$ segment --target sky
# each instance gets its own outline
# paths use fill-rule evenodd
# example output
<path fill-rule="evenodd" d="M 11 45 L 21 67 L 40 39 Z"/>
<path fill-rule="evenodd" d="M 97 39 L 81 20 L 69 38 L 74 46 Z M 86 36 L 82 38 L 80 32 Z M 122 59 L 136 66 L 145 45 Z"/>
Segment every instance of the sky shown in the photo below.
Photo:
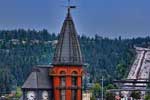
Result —
<path fill-rule="evenodd" d="M 93 36 L 97 34 L 101 36 L 108 37 L 112 38 L 121 36 L 125 38 L 150 36 L 150 0 L 72 0 L 72 4 L 77 6 L 77 9 L 73 10 L 72 13 L 73 18 L 75 23 L 78 34 L 82 35 Z M 8 30 L 21 28 L 28 29 L 32 29 L 39 30 L 46 29 L 51 33 L 59 33 L 63 22 L 66 15 L 66 10 L 65 5 L 67 5 L 67 0 L 0 0 L 0 29 L 10 29 Z"/>

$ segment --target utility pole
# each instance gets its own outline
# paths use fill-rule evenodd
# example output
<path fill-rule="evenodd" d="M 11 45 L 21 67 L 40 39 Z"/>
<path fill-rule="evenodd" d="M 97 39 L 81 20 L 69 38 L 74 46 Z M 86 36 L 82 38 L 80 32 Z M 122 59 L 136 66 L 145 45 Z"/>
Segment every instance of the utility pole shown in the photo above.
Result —
<path fill-rule="evenodd" d="M 102 91 L 101 96 L 101 100 L 103 100 L 103 91 L 104 93 L 103 88 L 103 80 L 104 82 L 103 75 L 101 81 L 102 87 Z"/>

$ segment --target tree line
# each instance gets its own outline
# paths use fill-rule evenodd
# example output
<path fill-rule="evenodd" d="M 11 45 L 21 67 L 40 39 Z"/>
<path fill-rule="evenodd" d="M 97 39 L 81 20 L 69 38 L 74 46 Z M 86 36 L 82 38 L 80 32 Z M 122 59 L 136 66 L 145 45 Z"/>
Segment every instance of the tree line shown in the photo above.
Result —
<path fill-rule="evenodd" d="M 0 92 L 7 92 L 16 88 L 16 86 L 21 86 L 29 74 L 36 65 L 46 65 L 50 64 L 53 56 L 58 37 L 57 35 L 53 33 L 49 33 L 48 31 L 44 29 L 40 31 L 33 30 L 29 30 L 19 29 L 17 30 L 1 30 L 0 33 L 0 88 Z M 82 35 L 83 36 L 78 36 L 81 46 L 82 52 L 84 57 L 85 63 L 89 63 L 84 68 L 89 76 L 90 77 L 88 81 L 91 82 L 100 82 L 100 79 L 102 75 L 104 76 L 107 81 L 105 81 L 105 84 L 111 83 L 113 79 L 119 79 L 124 78 L 126 77 L 131 65 L 134 60 L 136 54 L 134 48 L 135 44 L 137 46 L 147 47 L 150 43 L 150 37 L 140 38 L 127 39 L 123 39 L 120 37 L 114 39 L 104 38 L 98 35 L 95 35 L 95 37 L 90 37 Z"/>

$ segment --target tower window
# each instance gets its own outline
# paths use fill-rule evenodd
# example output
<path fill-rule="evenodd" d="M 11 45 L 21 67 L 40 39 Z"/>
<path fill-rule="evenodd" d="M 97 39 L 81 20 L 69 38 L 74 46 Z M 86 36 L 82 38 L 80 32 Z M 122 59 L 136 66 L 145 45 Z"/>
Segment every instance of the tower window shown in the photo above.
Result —
<path fill-rule="evenodd" d="M 65 90 L 61 90 L 61 95 L 60 99 L 63 100 L 65 100 L 66 99 Z"/>
<path fill-rule="evenodd" d="M 77 86 L 77 72 L 74 71 L 72 74 L 72 86 Z M 72 88 L 74 89 L 72 89 L 72 93 L 71 97 L 72 99 L 70 100 L 77 100 L 77 89 Z"/>
<path fill-rule="evenodd" d="M 77 72 L 73 72 L 72 75 L 72 86 L 77 86 Z"/>
<path fill-rule="evenodd" d="M 66 86 L 66 79 L 63 75 L 61 78 L 61 86 L 64 87 Z"/>
<path fill-rule="evenodd" d="M 65 74 L 67 74 L 63 71 L 59 74 L 61 74 L 60 81 L 60 83 L 61 87 L 65 87 L 66 85 L 66 79 Z M 65 100 L 66 99 L 66 95 L 65 91 L 66 93 L 65 89 L 61 89 L 60 92 L 60 98 L 61 100 Z"/>
<path fill-rule="evenodd" d="M 60 75 L 61 73 L 60 84 L 63 88 L 64 87 L 66 86 L 66 79 L 64 75 L 65 75 L 65 72 L 61 72 Z"/>
<path fill-rule="evenodd" d="M 77 90 L 75 89 L 76 90 L 72 90 L 72 99 L 70 100 L 77 100 Z"/>

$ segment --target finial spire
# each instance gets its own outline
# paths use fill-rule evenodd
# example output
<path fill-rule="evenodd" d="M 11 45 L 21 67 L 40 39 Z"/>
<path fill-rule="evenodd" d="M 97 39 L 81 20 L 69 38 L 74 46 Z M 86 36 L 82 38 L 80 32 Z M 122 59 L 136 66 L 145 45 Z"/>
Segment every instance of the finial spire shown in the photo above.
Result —
<path fill-rule="evenodd" d="M 56 50 L 54 56 L 52 64 L 55 65 L 69 65 L 67 66 L 74 65 L 79 65 L 79 66 L 83 65 L 83 60 L 81 52 L 80 45 L 78 39 L 77 32 L 75 28 L 75 25 L 71 16 L 70 11 L 71 9 L 76 8 L 75 6 L 71 6 L 70 4 L 70 0 L 68 0 L 68 4 L 67 8 L 68 12 L 62 27 L 59 37 L 58 42 L 56 46 Z"/>

